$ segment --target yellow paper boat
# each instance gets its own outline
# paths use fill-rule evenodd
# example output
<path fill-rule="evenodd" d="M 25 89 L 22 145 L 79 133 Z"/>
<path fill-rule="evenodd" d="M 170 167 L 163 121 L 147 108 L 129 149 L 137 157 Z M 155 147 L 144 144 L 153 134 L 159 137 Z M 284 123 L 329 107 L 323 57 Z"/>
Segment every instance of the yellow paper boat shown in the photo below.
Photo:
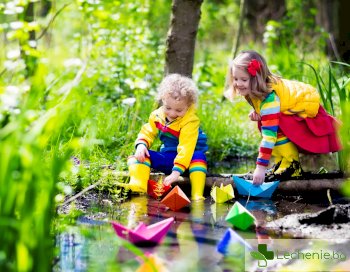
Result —
<path fill-rule="evenodd" d="M 233 188 L 231 184 L 229 184 L 225 186 L 222 184 L 221 183 L 220 187 L 216 186 L 213 186 L 213 187 L 210 194 L 213 199 L 216 203 L 223 203 L 228 201 L 234 198 L 234 192 Z"/>

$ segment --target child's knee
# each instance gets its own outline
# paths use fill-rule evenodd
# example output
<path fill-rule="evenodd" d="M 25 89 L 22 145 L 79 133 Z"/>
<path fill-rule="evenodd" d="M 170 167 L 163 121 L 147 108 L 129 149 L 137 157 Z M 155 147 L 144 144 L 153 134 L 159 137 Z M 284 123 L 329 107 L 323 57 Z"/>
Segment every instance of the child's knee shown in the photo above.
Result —
<path fill-rule="evenodd" d="M 206 161 L 206 156 L 204 152 L 200 151 L 194 151 L 192 158 L 192 160 L 201 160 Z"/>
<path fill-rule="evenodd" d="M 205 173 L 206 175 L 207 171 L 207 163 L 205 155 L 203 152 L 198 151 L 196 152 L 195 152 L 190 163 L 189 168 L 189 172 L 190 174 L 193 172 L 199 171 Z"/>
<path fill-rule="evenodd" d="M 146 157 L 144 161 L 145 162 L 141 162 L 137 160 L 135 156 L 129 156 L 127 162 L 129 168 L 130 166 L 138 164 L 143 165 L 150 167 L 151 167 L 151 162 L 150 158 Z"/>

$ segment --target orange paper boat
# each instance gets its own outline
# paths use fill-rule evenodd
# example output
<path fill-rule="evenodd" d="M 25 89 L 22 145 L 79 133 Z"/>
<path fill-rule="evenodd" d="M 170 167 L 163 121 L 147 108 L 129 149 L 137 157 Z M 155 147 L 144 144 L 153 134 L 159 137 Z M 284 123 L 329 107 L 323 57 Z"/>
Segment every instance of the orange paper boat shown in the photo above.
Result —
<path fill-rule="evenodd" d="M 117 235 L 122 238 L 131 242 L 136 245 L 141 246 L 153 246 L 160 243 L 164 238 L 166 234 L 174 221 L 174 217 L 169 218 L 161 221 L 151 225 L 147 226 L 142 222 L 133 230 L 126 227 L 116 222 L 111 222 L 112 225 Z"/>
<path fill-rule="evenodd" d="M 159 181 L 149 180 L 148 183 L 148 187 L 147 191 L 148 195 L 155 199 L 159 199 L 160 198 L 164 195 L 171 190 L 172 187 L 169 185 L 164 185 L 161 180 Z"/>
<path fill-rule="evenodd" d="M 162 200 L 161 202 L 172 210 L 175 211 L 179 210 L 184 207 L 191 203 L 191 202 L 184 192 L 181 190 L 179 186 L 175 186 Z"/>

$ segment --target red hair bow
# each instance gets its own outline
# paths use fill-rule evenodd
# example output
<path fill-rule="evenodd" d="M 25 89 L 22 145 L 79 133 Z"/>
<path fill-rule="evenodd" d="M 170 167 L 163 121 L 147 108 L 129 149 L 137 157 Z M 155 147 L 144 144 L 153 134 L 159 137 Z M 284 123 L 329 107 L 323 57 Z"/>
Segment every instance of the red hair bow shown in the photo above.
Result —
<path fill-rule="evenodd" d="M 248 73 L 253 76 L 255 77 L 257 72 L 260 71 L 262 65 L 261 64 L 258 60 L 254 59 L 252 59 L 249 63 L 247 69 Z"/>

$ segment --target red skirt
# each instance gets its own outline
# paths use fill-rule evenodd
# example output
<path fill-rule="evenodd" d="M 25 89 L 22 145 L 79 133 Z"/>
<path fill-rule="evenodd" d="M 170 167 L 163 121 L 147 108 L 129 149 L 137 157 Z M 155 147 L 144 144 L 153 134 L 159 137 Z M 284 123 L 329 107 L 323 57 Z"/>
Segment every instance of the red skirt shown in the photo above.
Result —
<path fill-rule="evenodd" d="M 298 147 L 299 151 L 303 153 L 315 153 L 319 154 L 322 153 L 337 152 L 342 148 L 337 133 L 337 128 L 336 119 L 327 113 L 321 105 L 315 118 L 302 118 L 296 115 L 288 115 L 281 113 L 279 123 L 279 127 L 283 134 Z"/>

